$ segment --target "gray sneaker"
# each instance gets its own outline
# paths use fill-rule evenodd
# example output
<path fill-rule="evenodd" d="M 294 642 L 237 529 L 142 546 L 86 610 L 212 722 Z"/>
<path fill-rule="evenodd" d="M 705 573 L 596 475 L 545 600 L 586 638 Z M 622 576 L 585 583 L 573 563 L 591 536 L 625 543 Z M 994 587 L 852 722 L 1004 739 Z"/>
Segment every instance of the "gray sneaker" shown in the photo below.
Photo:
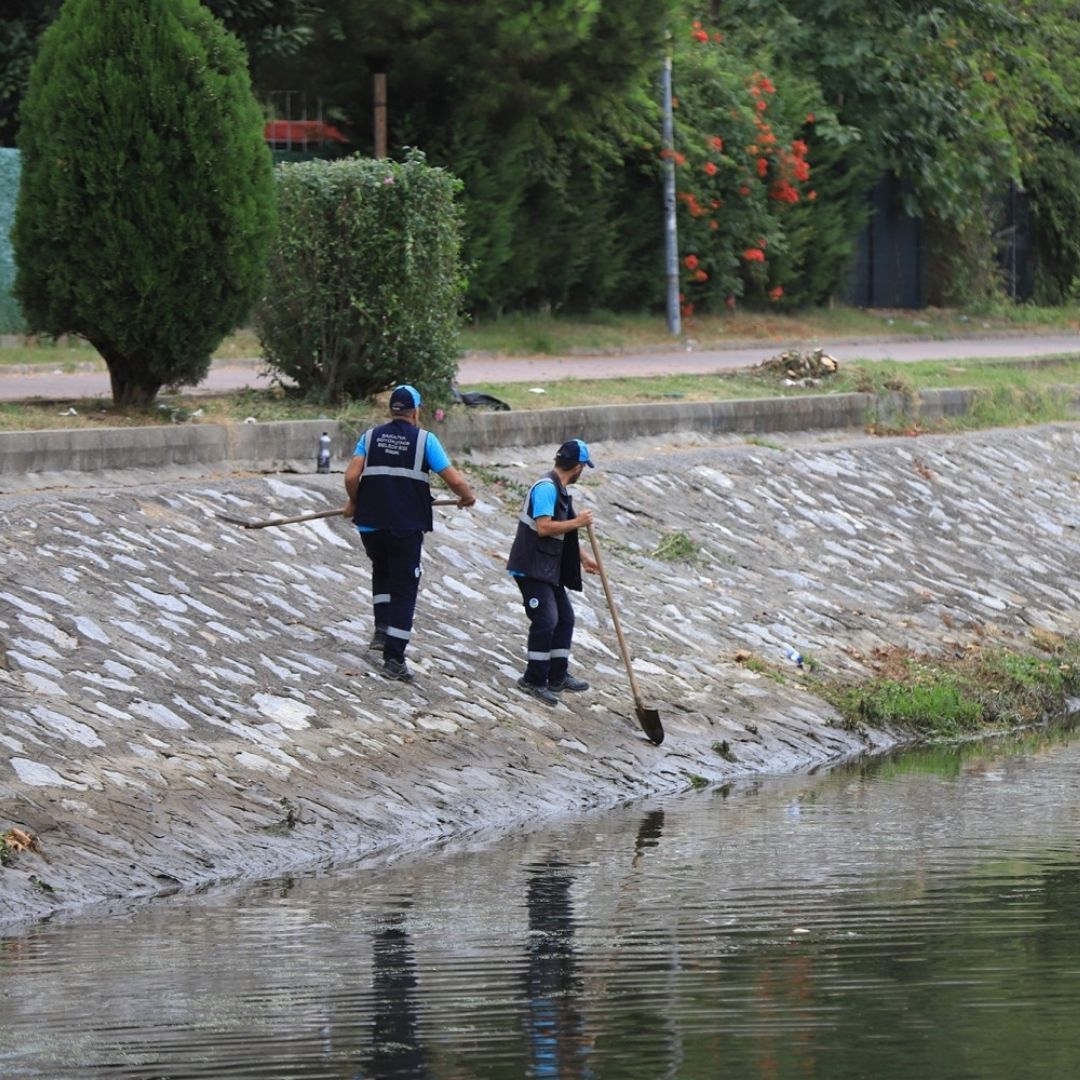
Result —
<path fill-rule="evenodd" d="M 559 704 L 559 699 L 552 691 L 545 686 L 536 685 L 528 682 L 523 677 L 518 680 L 517 685 L 527 693 L 549 706 L 555 706 Z"/>
<path fill-rule="evenodd" d="M 588 690 L 590 684 L 586 681 L 567 674 L 562 680 L 555 682 L 548 681 L 548 689 L 555 693 L 559 693 L 563 691 L 580 692 Z"/>
<path fill-rule="evenodd" d="M 412 683 L 415 677 L 413 673 L 409 670 L 405 662 L 388 658 L 384 660 L 382 671 L 383 675 L 389 679 L 399 681 L 406 683 Z"/>

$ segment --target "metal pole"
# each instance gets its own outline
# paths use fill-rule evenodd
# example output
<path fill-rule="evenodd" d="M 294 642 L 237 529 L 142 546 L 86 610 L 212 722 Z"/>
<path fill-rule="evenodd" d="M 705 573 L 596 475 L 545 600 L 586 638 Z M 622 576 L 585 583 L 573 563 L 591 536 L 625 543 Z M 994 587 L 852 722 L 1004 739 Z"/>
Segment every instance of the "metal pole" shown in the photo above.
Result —
<path fill-rule="evenodd" d="M 668 327 L 671 334 L 677 337 L 681 332 L 681 315 L 679 299 L 679 271 L 676 214 L 676 197 L 674 147 L 674 131 L 672 97 L 672 56 L 666 55 L 664 62 L 662 81 L 663 115 L 662 128 L 664 187 L 666 290 L 666 306 Z"/>

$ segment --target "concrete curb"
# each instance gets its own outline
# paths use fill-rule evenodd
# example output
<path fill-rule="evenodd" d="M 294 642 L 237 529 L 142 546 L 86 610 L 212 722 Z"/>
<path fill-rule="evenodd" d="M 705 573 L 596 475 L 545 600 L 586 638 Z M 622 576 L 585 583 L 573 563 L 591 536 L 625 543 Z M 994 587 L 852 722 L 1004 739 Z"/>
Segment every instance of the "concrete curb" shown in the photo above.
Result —
<path fill-rule="evenodd" d="M 597 406 L 528 411 L 467 413 L 431 425 L 449 451 L 459 454 L 502 447 L 556 444 L 573 435 L 596 442 L 683 432 L 710 434 L 756 434 L 860 428 L 872 423 L 893 423 L 902 418 L 930 421 L 967 414 L 976 398 L 974 389 L 926 390 L 912 403 L 899 393 L 878 395 L 859 393 L 687 403 L 681 402 Z M 0 433 L 0 477 L 187 466 L 226 465 L 276 471 L 290 463 L 310 461 L 314 469 L 319 434 L 327 430 L 333 438 L 334 454 L 339 460 L 350 456 L 355 432 L 334 420 L 310 420 L 232 425 L 200 424 L 142 428 L 79 429 Z M 1072 395 L 1074 405 L 1080 403 L 1078 387 L 1058 388 Z"/>

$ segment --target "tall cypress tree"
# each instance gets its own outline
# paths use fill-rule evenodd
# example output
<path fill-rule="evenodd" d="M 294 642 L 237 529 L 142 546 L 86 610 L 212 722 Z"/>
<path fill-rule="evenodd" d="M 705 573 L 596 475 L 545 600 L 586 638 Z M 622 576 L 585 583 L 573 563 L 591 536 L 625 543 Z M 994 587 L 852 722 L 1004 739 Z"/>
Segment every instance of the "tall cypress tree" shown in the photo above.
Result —
<path fill-rule="evenodd" d="M 251 92 L 244 48 L 197 0 L 68 0 L 44 37 L 23 106 L 19 145 L 23 153 L 23 175 L 13 237 L 18 267 L 16 290 L 30 324 L 46 333 L 77 333 L 94 344 L 108 365 L 116 403 L 147 403 L 163 385 L 197 382 L 206 374 L 214 347 L 246 316 L 261 281 L 274 212 L 270 156 L 262 138 L 262 118 Z"/>

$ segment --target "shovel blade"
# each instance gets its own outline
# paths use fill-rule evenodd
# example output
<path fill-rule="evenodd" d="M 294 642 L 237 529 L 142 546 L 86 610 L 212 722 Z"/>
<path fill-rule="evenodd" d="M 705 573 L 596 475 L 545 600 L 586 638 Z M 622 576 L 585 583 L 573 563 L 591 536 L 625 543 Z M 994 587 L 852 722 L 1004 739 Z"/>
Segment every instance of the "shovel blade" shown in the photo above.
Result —
<path fill-rule="evenodd" d="M 649 740 L 655 745 L 659 745 L 663 742 L 665 735 L 658 711 L 639 704 L 636 708 L 636 714 L 640 725 Z"/>

